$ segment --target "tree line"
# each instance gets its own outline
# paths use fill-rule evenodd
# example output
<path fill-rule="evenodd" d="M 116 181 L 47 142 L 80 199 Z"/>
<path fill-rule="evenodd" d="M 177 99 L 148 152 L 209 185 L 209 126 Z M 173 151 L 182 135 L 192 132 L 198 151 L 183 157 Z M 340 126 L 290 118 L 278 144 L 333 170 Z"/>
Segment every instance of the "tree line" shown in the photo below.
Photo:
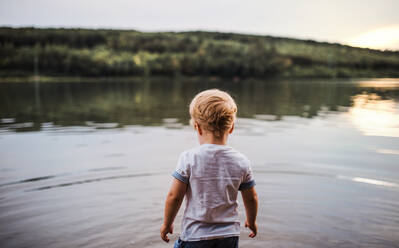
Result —
<path fill-rule="evenodd" d="M 152 33 L 129 30 L 54 29 L 18 28 L 10 28 L 2 27 L 0 31 L 0 76 L 30 76 L 37 72 L 41 75 L 54 76 L 106 77 L 111 76 L 174 76 L 178 75 L 189 76 L 250 77 L 264 78 L 277 76 L 284 77 L 399 77 L 399 52 L 355 48 L 338 44 L 324 43 L 314 41 L 230 33 L 208 32 L 162 32 Z"/>

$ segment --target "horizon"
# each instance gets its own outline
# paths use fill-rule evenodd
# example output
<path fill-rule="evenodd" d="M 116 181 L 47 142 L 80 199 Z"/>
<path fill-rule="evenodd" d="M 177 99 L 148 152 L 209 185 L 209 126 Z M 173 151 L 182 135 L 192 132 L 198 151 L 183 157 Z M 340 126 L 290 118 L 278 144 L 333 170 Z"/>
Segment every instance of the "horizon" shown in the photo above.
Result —
<path fill-rule="evenodd" d="M 104 0 L 78 0 L 62 1 L 38 0 L 34 2 L 23 0 L 17 1 L 5 0 L 0 3 L 0 26 L 15 27 L 62 28 L 110 29 L 125 30 L 135 30 L 143 32 L 185 32 L 190 31 L 221 32 L 280 37 L 331 43 L 336 43 L 357 47 L 381 50 L 399 51 L 399 17 L 395 10 L 399 9 L 399 2 L 392 0 L 371 0 L 365 5 L 363 1 L 358 0 L 346 1 L 340 0 L 332 2 L 315 0 L 301 1 L 285 0 L 278 2 L 268 2 L 253 0 L 243 3 L 239 1 L 207 1 L 188 3 L 182 0 L 173 0 L 166 2 L 155 2 L 140 0 L 131 1 L 115 0 L 110 4 Z"/>
<path fill-rule="evenodd" d="M 0 24 L 0 28 L 25 29 L 31 28 L 34 29 L 59 29 L 72 30 L 76 29 L 89 30 L 102 30 L 125 31 L 133 31 L 143 33 L 181 33 L 196 32 L 221 33 L 243 35 L 255 36 L 266 37 L 270 37 L 278 39 L 288 39 L 304 41 L 311 41 L 319 43 L 332 44 L 337 44 L 343 46 L 347 46 L 353 48 L 375 50 L 375 51 L 386 52 L 399 53 L 399 49 L 395 50 L 389 49 L 384 49 L 364 47 L 347 44 L 340 42 L 328 41 L 313 39 L 309 38 L 309 39 L 295 37 L 283 36 L 270 35 L 266 34 L 250 33 L 232 31 L 206 30 L 163 30 L 159 31 L 155 30 L 153 31 L 125 28 L 100 27 L 75 27 L 53 26 L 1 26 Z"/>

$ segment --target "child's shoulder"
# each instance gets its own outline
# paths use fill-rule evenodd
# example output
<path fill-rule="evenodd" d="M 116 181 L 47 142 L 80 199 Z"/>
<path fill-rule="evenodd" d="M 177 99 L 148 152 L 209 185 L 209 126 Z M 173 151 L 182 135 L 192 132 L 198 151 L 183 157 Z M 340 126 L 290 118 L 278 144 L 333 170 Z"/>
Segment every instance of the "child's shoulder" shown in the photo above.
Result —
<path fill-rule="evenodd" d="M 181 152 L 179 156 L 182 157 L 183 157 L 195 154 L 197 153 L 199 148 L 201 147 L 199 146 L 195 146 L 197 147 L 193 147 L 185 150 Z"/>
<path fill-rule="evenodd" d="M 186 150 L 181 153 L 180 156 L 181 159 L 187 159 L 192 158 L 190 159 L 201 157 L 207 157 L 210 155 L 213 157 L 219 156 L 223 156 L 223 157 L 233 161 L 237 162 L 243 166 L 250 166 L 250 160 L 242 153 L 234 148 L 230 146 L 225 145 L 207 144 L 202 144 L 204 145 L 197 146 Z"/>

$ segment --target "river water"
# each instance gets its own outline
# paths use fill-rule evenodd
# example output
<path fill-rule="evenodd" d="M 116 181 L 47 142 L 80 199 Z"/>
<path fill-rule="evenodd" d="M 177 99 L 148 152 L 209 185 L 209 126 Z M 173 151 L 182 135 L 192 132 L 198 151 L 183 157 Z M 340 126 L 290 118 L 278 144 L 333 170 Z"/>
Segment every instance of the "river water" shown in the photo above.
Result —
<path fill-rule="evenodd" d="M 215 88 L 226 90 L 236 99 L 239 108 L 236 129 L 229 140 L 229 145 L 243 152 L 251 160 L 260 201 L 258 219 L 259 233 L 255 239 L 247 238 L 249 231 L 242 227 L 239 247 L 399 247 L 399 79 L 394 79 L 242 81 L 236 82 L 212 80 L 173 80 L 160 78 L 127 82 L 73 83 L 1 83 L 0 89 L 0 247 L 173 247 L 161 241 L 158 231 L 162 221 L 164 201 L 179 154 L 184 150 L 197 145 L 195 133 L 188 125 L 188 105 L 192 97 L 202 89 Z M 175 234 L 171 235 L 173 242 L 180 232 L 181 210 L 175 222 Z M 244 220 L 243 206 L 240 198 L 240 219 Z"/>

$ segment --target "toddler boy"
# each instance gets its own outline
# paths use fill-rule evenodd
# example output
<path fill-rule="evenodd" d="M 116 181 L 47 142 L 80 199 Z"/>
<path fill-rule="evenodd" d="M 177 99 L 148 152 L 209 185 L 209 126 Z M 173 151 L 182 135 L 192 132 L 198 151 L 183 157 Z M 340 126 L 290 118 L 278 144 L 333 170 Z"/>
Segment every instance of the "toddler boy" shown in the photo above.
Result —
<path fill-rule="evenodd" d="M 237 109 L 235 102 L 228 93 L 215 89 L 201 92 L 195 96 L 190 105 L 191 124 L 196 130 L 200 146 L 183 152 L 179 158 L 177 167 L 173 175 L 174 179 L 166 199 L 163 225 L 160 230 L 161 237 L 164 241 L 169 242 L 168 233 L 173 233 L 173 222 L 185 195 L 186 197 L 186 206 L 182 223 L 182 232 L 175 244 L 175 248 L 184 247 L 211 247 L 237 248 L 240 231 L 240 224 L 238 216 L 238 204 L 237 199 L 238 191 L 241 191 L 246 213 L 245 226 L 251 230 L 249 237 L 254 238 L 257 233 L 256 217 L 258 204 L 257 195 L 254 187 L 255 183 L 250 166 L 250 161 L 241 153 L 226 145 L 229 134 L 233 132 Z"/>

